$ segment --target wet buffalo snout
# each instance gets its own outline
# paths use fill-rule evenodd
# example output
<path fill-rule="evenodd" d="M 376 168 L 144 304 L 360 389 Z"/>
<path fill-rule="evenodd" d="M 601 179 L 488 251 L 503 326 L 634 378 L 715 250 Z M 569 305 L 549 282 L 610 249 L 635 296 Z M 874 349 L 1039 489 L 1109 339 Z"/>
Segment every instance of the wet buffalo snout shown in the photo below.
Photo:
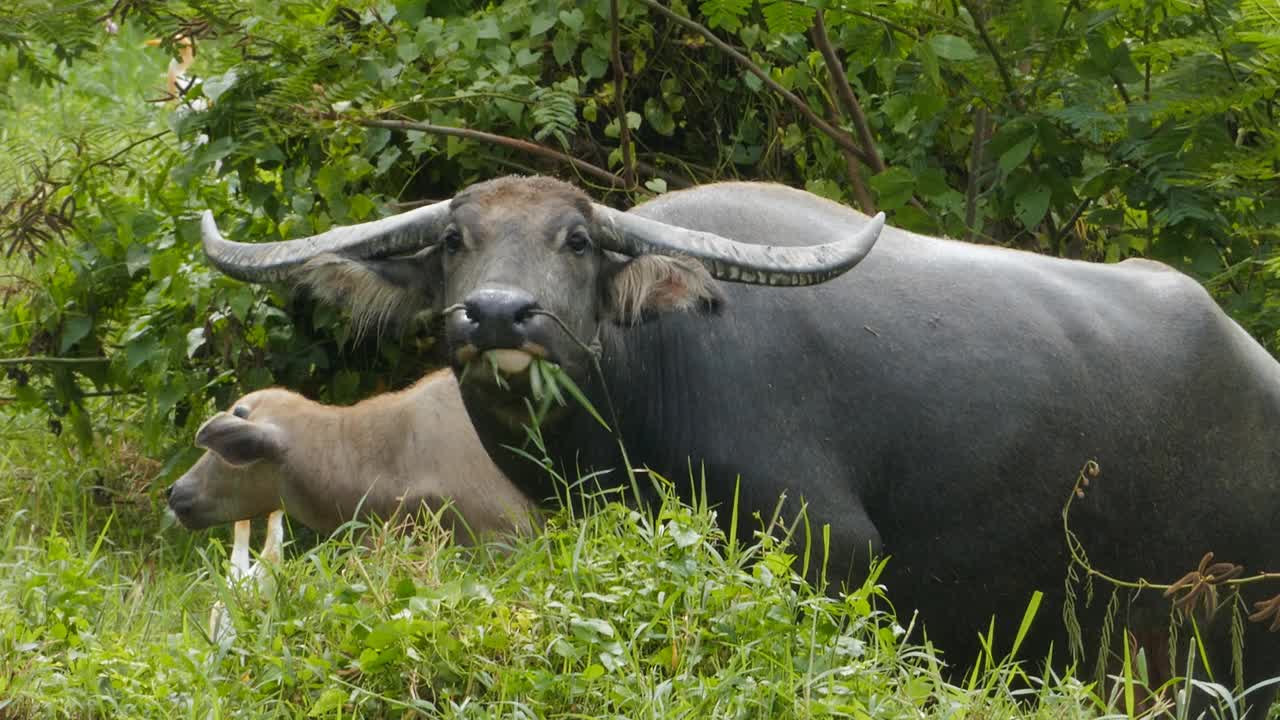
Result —
<path fill-rule="evenodd" d="M 534 312 L 538 307 L 536 300 L 529 293 L 513 288 L 487 288 L 472 292 L 465 299 L 463 305 L 466 327 L 465 335 L 468 342 L 479 349 L 520 348 L 527 339 L 527 325 L 535 316 Z"/>

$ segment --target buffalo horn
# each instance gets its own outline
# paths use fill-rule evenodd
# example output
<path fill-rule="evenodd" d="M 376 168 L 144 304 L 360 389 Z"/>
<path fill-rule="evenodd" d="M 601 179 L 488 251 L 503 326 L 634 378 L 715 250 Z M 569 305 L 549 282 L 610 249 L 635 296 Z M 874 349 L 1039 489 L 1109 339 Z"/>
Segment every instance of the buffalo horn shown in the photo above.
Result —
<path fill-rule="evenodd" d="M 293 270 L 312 258 L 324 253 L 334 253 L 357 259 L 379 257 L 415 251 L 433 243 L 448 221 L 450 201 L 446 200 L 382 219 L 356 225 L 337 227 L 315 236 L 271 243 L 242 243 L 223 239 L 211 212 L 207 211 L 202 216 L 202 235 L 205 252 L 211 263 L 225 274 L 244 281 L 259 283 L 284 280 Z"/>
<path fill-rule="evenodd" d="M 781 286 L 795 286 L 819 284 L 842 274 L 862 260 L 874 245 L 885 222 L 882 212 L 860 227 L 842 227 L 837 231 L 827 231 L 824 237 L 835 237 L 826 243 L 806 246 L 772 246 L 741 243 L 709 233 L 682 228 L 623 212 L 601 205 L 594 205 L 596 223 L 603 230 L 596 239 L 606 249 L 632 256 L 647 254 L 682 255 L 699 260 L 718 280 L 750 284 Z"/>

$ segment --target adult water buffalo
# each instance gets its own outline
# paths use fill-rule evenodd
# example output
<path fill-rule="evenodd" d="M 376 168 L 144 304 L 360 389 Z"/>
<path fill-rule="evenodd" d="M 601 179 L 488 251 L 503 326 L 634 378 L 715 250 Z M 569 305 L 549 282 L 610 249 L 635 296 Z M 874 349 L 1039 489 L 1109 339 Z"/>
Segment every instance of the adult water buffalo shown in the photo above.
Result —
<path fill-rule="evenodd" d="M 547 473 L 505 448 L 524 444 L 530 356 L 559 362 L 603 411 L 607 386 L 630 460 L 677 480 L 705 467 L 708 497 L 727 513 L 741 477 L 740 527 L 756 513 L 768 518 L 781 493 L 806 500 L 811 523 L 831 525 L 831 572 L 865 569 L 868 551 L 893 555 L 884 579 L 900 613 L 920 610 L 930 638 L 962 665 L 975 656 L 978 636 L 995 614 L 998 641 L 1008 642 L 1034 589 L 1047 598 L 1026 648 L 1068 656 L 1069 641 L 1058 620 L 1067 566 L 1061 511 L 1081 464 L 1095 457 L 1105 472 L 1073 510 L 1072 522 L 1094 566 L 1116 576 L 1172 582 L 1209 551 L 1253 571 L 1276 570 L 1280 521 L 1280 366 L 1187 277 L 1146 260 L 1100 266 L 886 229 L 857 272 L 839 275 L 866 252 L 880 222 L 807 193 L 771 184 L 728 183 L 673 193 L 623 214 L 593 204 L 575 188 L 544 178 L 505 178 L 471 186 L 452 200 L 379 221 L 284 243 L 249 245 L 224 241 L 208 215 L 204 225 L 207 256 L 226 273 L 249 281 L 298 278 L 334 300 L 351 302 L 362 320 L 425 307 L 445 311 L 448 347 L 459 374 L 488 355 L 508 377 L 499 384 L 491 371 L 471 372 L 463 388 L 466 407 L 489 452 L 508 477 L 533 498 L 556 495 Z M 547 451 L 565 469 L 618 468 L 617 444 L 587 413 L 574 406 L 553 414 L 541 425 Z M 1280 672 L 1280 640 L 1249 622 L 1244 645 L 1245 685 Z M 1167 601 L 1147 590 L 1137 594 L 1126 622 L 1159 638 L 1168 626 Z M 1213 667 L 1229 683 L 1226 621 L 1214 622 Z M 1100 602 L 1079 618 L 1086 642 L 1100 637 Z M 1152 648 L 1147 655 L 1168 674 L 1167 648 Z M 590 345 L 597 347 L 603 382 L 591 368 Z M 765 287 L 714 280 L 718 278 L 805 287 Z M 627 482 L 616 470 L 604 482 Z M 1250 699 L 1270 701 L 1268 689 Z"/>

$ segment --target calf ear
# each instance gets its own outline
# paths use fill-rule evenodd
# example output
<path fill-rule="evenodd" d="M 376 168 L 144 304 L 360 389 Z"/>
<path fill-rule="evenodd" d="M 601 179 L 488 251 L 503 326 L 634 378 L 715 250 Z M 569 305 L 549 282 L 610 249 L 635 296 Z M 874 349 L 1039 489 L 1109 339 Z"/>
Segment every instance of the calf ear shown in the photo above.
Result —
<path fill-rule="evenodd" d="M 615 262 L 605 273 L 605 308 L 612 321 L 625 325 L 636 324 L 662 313 L 680 311 L 715 312 L 723 301 L 723 294 L 715 280 L 701 263 L 691 258 L 678 256 L 644 255 Z"/>
<path fill-rule="evenodd" d="M 297 281 L 308 288 L 323 301 L 349 309 L 358 336 L 371 328 L 380 333 L 392 327 L 402 331 L 421 310 L 438 310 L 443 278 L 440 254 L 435 245 L 413 255 L 380 259 L 358 260 L 334 254 L 322 254 L 305 263 L 298 271 Z"/>
<path fill-rule="evenodd" d="M 212 451 L 233 466 L 244 466 L 258 461 L 279 459 L 283 453 L 283 439 L 278 428 L 270 424 L 243 419 L 220 411 L 197 430 L 195 446 Z"/>

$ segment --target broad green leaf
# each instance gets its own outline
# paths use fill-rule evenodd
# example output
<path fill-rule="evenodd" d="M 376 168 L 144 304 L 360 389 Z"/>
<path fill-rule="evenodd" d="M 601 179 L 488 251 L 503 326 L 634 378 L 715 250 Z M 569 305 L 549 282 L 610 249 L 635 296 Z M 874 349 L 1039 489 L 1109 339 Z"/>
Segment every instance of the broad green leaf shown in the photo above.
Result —
<path fill-rule="evenodd" d="M 1042 185 L 1032 185 L 1015 198 L 1015 209 L 1018 220 L 1029 230 L 1034 230 L 1044 217 L 1049 207 L 1051 192 L 1049 187 Z"/>
<path fill-rule="evenodd" d="M 565 30 L 561 30 L 557 32 L 552 44 L 552 52 L 557 64 L 562 66 L 571 61 L 578 44 L 577 37 L 571 32 Z"/>
<path fill-rule="evenodd" d="M 529 30 L 531 36 L 535 37 L 541 35 L 554 26 L 557 20 L 557 16 L 549 13 L 535 13 L 531 21 Z"/>
<path fill-rule="evenodd" d="M 1001 154 L 998 160 L 998 166 L 1002 172 L 1006 174 L 1018 167 L 1026 160 L 1034 146 L 1036 139 L 1034 135 L 1030 135 L 1020 141 Z"/>
<path fill-rule="evenodd" d="M 151 252 L 150 248 L 140 244 L 132 244 L 126 252 L 126 269 L 131 277 L 135 275 L 142 270 L 149 268 L 150 264 Z"/>
<path fill-rule="evenodd" d="M 560 11 L 558 15 L 559 19 L 569 31 L 576 34 L 581 31 L 585 17 L 581 9 L 574 8 L 567 11 Z"/>
<path fill-rule="evenodd" d="M 978 55 L 968 41 L 958 36 L 947 34 L 939 34 L 929 37 L 928 42 L 935 54 L 943 60 L 956 61 L 974 60 Z"/>
<path fill-rule="evenodd" d="M 204 346 L 206 339 L 205 328 L 202 326 L 191 329 L 186 335 L 186 356 L 191 359 L 199 349 Z"/>
<path fill-rule="evenodd" d="M 317 701 L 313 704 L 308 712 L 308 717 L 317 717 L 328 714 L 340 710 L 345 703 L 347 696 L 346 692 L 337 688 L 332 687 L 323 691 Z"/>
<path fill-rule="evenodd" d="M 212 102 L 217 102 L 225 92 L 234 86 L 238 79 L 238 75 L 237 70 L 233 68 L 222 74 L 208 77 L 203 81 L 202 86 L 204 95 Z"/>
<path fill-rule="evenodd" d="M 608 68 L 608 59 L 593 47 L 588 47 L 583 50 L 581 57 L 583 68 L 589 77 L 596 79 L 603 78 Z"/>
<path fill-rule="evenodd" d="M 79 341 L 88 335 L 93 326 L 93 318 L 83 315 L 77 315 L 66 318 L 63 323 L 59 344 L 59 353 L 64 354 Z"/>
<path fill-rule="evenodd" d="M 906 204 L 911 198 L 915 184 L 915 179 L 909 171 L 904 168 L 895 166 L 887 169 L 883 172 L 874 176 L 870 180 L 871 187 L 876 191 L 880 205 L 884 209 L 893 209 Z"/>

